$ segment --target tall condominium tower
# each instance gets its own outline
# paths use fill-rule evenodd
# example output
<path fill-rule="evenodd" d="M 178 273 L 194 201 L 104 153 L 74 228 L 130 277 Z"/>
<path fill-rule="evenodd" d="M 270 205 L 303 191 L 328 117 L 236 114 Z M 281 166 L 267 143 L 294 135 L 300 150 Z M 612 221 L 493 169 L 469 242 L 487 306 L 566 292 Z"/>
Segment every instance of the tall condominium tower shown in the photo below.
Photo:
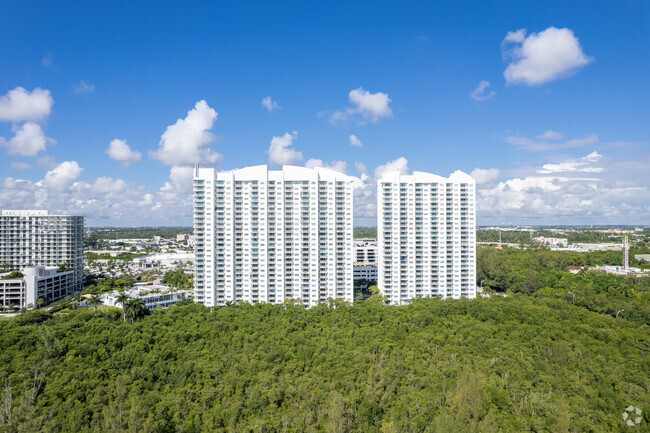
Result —
<path fill-rule="evenodd" d="M 52 215 L 45 210 L 3 210 L 0 216 L 0 265 L 11 265 L 10 269 L 18 270 L 29 265 L 51 267 L 66 264 L 73 272 L 72 286 L 74 290 L 80 289 L 83 283 L 83 275 L 84 255 L 83 250 L 84 228 L 84 216 Z"/>
<path fill-rule="evenodd" d="M 264 165 L 220 173 L 211 168 L 196 168 L 194 175 L 195 301 L 209 306 L 222 305 L 229 301 L 281 303 L 296 298 L 308 307 L 332 297 L 353 301 L 353 260 L 352 177 L 327 169 L 284 166 L 282 170 L 271 171 Z"/>
<path fill-rule="evenodd" d="M 412 175 L 401 175 L 397 172 L 384 174 L 378 181 L 377 201 L 379 254 L 378 285 L 383 295 L 387 296 L 390 303 L 397 305 L 403 304 L 415 298 L 439 296 L 457 298 L 464 296 L 473 299 L 476 295 L 476 237 L 475 182 L 472 177 L 458 170 L 448 178 L 417 171 Z"/>

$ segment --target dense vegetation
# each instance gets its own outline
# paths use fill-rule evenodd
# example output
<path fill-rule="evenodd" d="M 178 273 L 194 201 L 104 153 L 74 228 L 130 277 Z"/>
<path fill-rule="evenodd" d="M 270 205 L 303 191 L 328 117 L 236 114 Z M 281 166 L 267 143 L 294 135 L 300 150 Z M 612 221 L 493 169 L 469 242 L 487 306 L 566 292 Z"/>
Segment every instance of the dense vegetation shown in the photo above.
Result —
<path fill-rule="evenodd" d="M 477 251 L 477 278 L 484 288 L 493 290 L 497 292 L 533 294 L 539 297 L 549 296 L 563 298 L 592 311 L 614 316 L 620 311 L 620 315 L 641 324 L 650 325 L 650 277 L 628 277 L 583 270 L 575 275 L 566 271 L 573 266 L 594 266 L 598 264 L 620 264 L 620 252 L 612 251 L 597 251 L 590 253 L 582 253 L 551 251 L 544 249 L 534 249 L 522 250 L 511 248 L 498 249 L 487 247 L 479 247 Z"/>
<path fill-rule="evenodd" d="M 354 227 L 353 232 L 354 239 L 355 238 L 371 238 L 376 239 L 377 237 L 377 228 L 375 227 Z"/>
<path fill-rule="evenodd" d="M 325 305 L 308 310 L 295 306 L 239 305 L 211 310 L 201 305 L 184 304 L 156 311 L 130 325 L 118 311 L 64 310 L 55 314 L 33 310 L 16 319 L 0 320 L 0 414 L 5 431 L 151 432 L 246 431 L 416 432 L 627 431 L 620 414 L 629 404 L 643 408 L 643 429 L 648 427 L 650 404 L 648 377 L 650 370 L 650 334 L 647 326 L 629 320 L 591 312 L 561 297 L 516 295 L 473 300 L 422 299 L 404 307 L 389 307 L 374 298 L 350 306 L 330 307 Z"/>

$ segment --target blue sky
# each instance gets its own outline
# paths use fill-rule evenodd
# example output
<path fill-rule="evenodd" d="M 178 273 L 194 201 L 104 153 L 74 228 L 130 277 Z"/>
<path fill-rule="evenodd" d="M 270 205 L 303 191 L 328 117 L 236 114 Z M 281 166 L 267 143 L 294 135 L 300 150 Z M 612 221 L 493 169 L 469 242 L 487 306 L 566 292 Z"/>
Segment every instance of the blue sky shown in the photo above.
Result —
<path fill-rule="evenodd" d="M 570 224 L 650 224 L 650 28 L 650 5 L 643 1 L 591 1 L 567 2 L 383 2 L 182 2 L 87 2 L 7 1 L 0 3 L 0 99 L 0 167 L 0 208 L 41 207 L 87 215 L 89 225 L 191 224 L 188 168 L 192 155 L 223 170 L 280 161 L 302 165 L 329 164 L 360 178 L 356 201 L 357 224 L 372 224 L 374 212 L 374 176 L 387 169 L 428 171 L 445 176 L 458 169 L 474 174 L 479 184 L 479 223 Z M 208 104 L 196 112 L 210 126 L 194 132 L 178 127 L 175 142 L 161 142 L 161 135 L 203 100 Z M 125 140 L 132 153 L 118 161 L 106 154 L 113 139 Z M 49 91 L 49 112 L 40 115 L 28 112 L 40 108 L 34 90 Z M 23 88 L 28 106 L 18 115 L 16 88 Z M 16 140 L 26 123 L 37 124 L 41 131 Z M 269 149 L 274 136 L 281 151 L 274 160 Z M 280 107 L 270 111 L 261 104 L 268 97 Z M 151 154 L 167 145 L 165 158 Z M 471 97 L 483 80 L 491 84 Z M 351 147 L 350 134 L 363 144 Z"/>

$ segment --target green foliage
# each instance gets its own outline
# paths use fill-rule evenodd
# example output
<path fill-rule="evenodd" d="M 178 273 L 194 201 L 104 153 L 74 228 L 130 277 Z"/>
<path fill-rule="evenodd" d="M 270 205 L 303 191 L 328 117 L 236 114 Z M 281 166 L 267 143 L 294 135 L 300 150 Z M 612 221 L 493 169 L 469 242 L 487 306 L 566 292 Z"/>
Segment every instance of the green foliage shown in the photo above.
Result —
<path fill-rule="evenodd" d="M 175 271 L 170 271 L 166 272 L 161 281 L 163 285 L 164 284 L 174 288 L 188 290 L 193 288 L 193 279 L 190 275 L 185 274 L 183 270 L 177 270 Z"/>
<path fill-rule="evenodd" d="M 22 272 L 18 271 L 13 271 L 1 278 L 0 279 L 21 279 L 25 276 L 24 275 Z"/>
<path fill-rule="evenodd" d="M 377 228 L 375 227 L 354 227 L 353 230 L 353 234 L 354 238 L 369 238 L 376 239 L 377 237 Z"/>
<path fill-rule="evenodd" d="M 566 271 L 573 266 L 591 266 L 614 263 L 617 258 L 620 262 L 620 252 L 612 251 L 598 251 L 590 253 L 579 253 L 538 249 L 521 250 L 512 248 L 497 249 L 488 247 L 479 247 L 477 251 L 477 279 L 486 289 L 506 293 L 521 293 L 538 297 L 550 297 L 571 300 L 576 304 L 591 311 L 615 316 L 618 311 L 625 310 L 621 315 L 640 324 L 650 325 L 650 277 L 636 277 L 619 276 L 596 271 L 581 271 L 576 275 Z"/>
<path fill-rule="evenodd" d="M 120 312 L 83 309 L 59 312 L 29 311 L 17 318 L 0 320 L 0 387 L 6 383 L 12 394 L 12 432 L 51 431 L 103 432 L 108 431 L 169 432 L 318 432 L 322 431 L 369 432 L 626 432 L 620 413 L 630 404 L 650 413 L 648 386 L 650 334 L 646 325 L 591 312 L 558 296 L 513 296 L 471 300 L 419 299 L 405 307 L 390 307 L 374 300 L 306 309 L 291 305 L 237 305 L 214 309 L 187 303 L 152 312 L 131 325 L 122 321 Z"/>

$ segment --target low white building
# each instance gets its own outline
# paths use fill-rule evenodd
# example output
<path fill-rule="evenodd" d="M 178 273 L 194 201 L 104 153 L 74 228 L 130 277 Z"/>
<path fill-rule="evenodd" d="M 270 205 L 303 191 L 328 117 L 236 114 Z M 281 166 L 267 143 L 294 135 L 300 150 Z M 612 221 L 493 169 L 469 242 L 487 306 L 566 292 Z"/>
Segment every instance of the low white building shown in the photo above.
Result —
<path fill-rule="evenodd" d="M 353 255 L 355 262 L 368 262 L 376 264 L 378 255 L 377 254 L 377 250 L 378 246 L 376 239 L 354 239 L 354 255 Z"/>
<path fill-rule="evenodd" d="M 123 291 L 131 298 L 138 298 L 143 300 L 146 309 L 152 309 L 161 306 L 166 307 L 181 301 L 190 300 L 190 293 L 186 290 L 175 290 L 167 286 L 161 285 L 150 285 L 146 286 L 140 286 Z M 101 295 L 101 300 L 104 305 L 113 306 L 120 308 L 124 308 L 117 300 L 121 292 L 115 291 L 111 293 Z"/>
<path fill-rule="evenodd" d="M 568 239 L 566 238 L 553 238 L 539 237 L 535 237 L 533 240 L 539 243 L 546 244 L 544 245 L 556 246 L 567 247 L 568 245 Z"/>
<path fill-rule="evenodd" d="M 42 298 L 49 302 L 56 301 L 73 294 L 75 285 L 75 280 L 74 271 L 58 272 L 56 267 L 52 267 L 37 266 L 23 268 L 20 272 L 24 275 L 22 278 L 6 279 L 11 273 L 0 274 L 0 306 L 4 311 L 13 306 L 19 308 L 31 306 L 33 308 L 37 306 L 38 299 Z"/>
<path fill-rule="evenodd" d="M 353 277 L 355 282 L 360 280 L 377 281 L 378 274 L 377 267 L 376 263 L 364 262 L 355 262 L 353 269 Z"/>
<path fill-rule="evenodd" d="M 146 266 L 154 265 L 159 263 L 161 267 L 169 267 L 175 264 L 183 264 L 194 261 L 194 253 L 158 253 L 145 256 L 137 257 L 132 260 L 133 264 L 138 264 Z"/>

